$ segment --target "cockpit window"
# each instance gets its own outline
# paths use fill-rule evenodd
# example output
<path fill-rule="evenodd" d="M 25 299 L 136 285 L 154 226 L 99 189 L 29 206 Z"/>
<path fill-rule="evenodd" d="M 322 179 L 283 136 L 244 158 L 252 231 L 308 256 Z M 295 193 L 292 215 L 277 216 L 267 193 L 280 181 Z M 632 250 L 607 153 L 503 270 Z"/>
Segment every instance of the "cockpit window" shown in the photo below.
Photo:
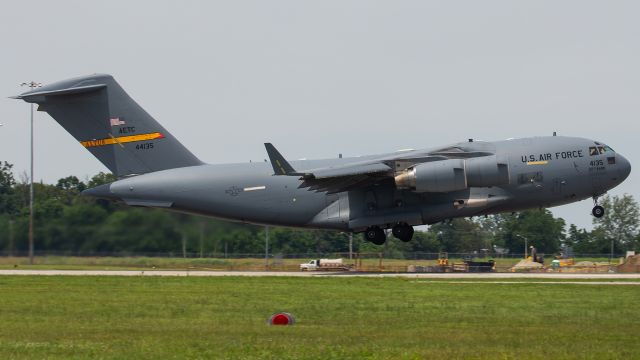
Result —
<path fill-rule="evenodd" d="M 589 155 L 591 156 L 604 155 L 607 153 L 616 153 L 613 149 L 608 146 L 599 143 L 595 143 L 599 146 L 595 146 L 589 147 Z"/>

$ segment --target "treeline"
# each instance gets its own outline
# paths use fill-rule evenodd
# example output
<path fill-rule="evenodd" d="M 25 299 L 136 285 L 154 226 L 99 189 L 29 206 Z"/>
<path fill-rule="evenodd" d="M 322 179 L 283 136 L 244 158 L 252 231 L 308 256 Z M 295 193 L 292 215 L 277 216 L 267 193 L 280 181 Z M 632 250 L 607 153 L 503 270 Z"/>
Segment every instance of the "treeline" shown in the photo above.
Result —
<path fill-rule="evenodd" d="M 71 176 L 58 180 L 56 184 L 34 183 L 35 200 L 34 207 L 36 252 L 64 252 L 72 254 L 113 253 L 149 254 L 156 253 L 217 255 L 224 254 L 262 254 L 265 247 L 265 227 L 235 223 L 153 209 L 135 208 L 112 202 L 78 195 L 85 189 L 115 180 L 112 174 L 99 173 L 85 182 Z M 469 219 L 458 219 L 429 226 L 427 231 L 417 231 L 412 242 L 404 243 L 390 237 L 383 249 L 388 253 L 429 252 L 469 253 L 475 252 L 523 254 L 526 242 L 545 254 L 555 254 L 567 247 L 580 254 L 609 254 L 612 240 L 617 254 L 627 250 L 639 250 L 640 245 L 638 205 L 630 195 L 619 197 L 605 197 L 601 204 L 608 210 L 603 218 L 594 219 L 594 229 L 590 232 L 571 224 L 567 232 L 563 218 L 556 218 L 547 210 L 536 210 Z M 16 181 L 10 163 L 0 163 L 0 250 L 5 254 L 15 252 L 24 253 L 28 248 L 29 185 L 27 181 Z M 279 228 L 269 228 L 270 254 L 310 254 L 348 252 L 348 234 L 338 232 Z M 354 235 L 353 251 L 376 252 L 382 248 L 363 241 L 361 235 Z"/>

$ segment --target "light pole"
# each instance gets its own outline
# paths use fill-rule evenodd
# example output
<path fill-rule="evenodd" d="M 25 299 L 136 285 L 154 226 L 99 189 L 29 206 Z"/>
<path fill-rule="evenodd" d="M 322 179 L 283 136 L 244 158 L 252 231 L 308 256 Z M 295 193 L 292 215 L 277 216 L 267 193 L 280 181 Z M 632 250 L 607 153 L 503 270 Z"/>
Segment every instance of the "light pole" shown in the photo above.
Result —
<path fill-rule="evenodd" d="M 269 226 L 265 226 L 265 269 L 268 269 L 269 263 L 268 255 L 269 253 Z"/>
<path fill-rule="evenodd" d="M 524 250 L 525 248 L 524 254 L 524 258 L 527 259 L 528 255 L 528 239 L 525 237 L 519 234 L 514 235 L 521 238 L 524 240 Z"/>
<path fill-rule="evenodd" d="M 9 221 L 9 257 L 13 257 L 14 239 L 14 234 L 13 229 L 14 221 L 15 220 L 11 219 Z"/>
<path fill-rule="evenodd" d="M 614 239 L 612 236 L 611 243 L 611 248 L 610 259 L 609 263 L 612 264 L 612 260 L 614 256 Z"/>
<path fill-rule="evenodd" d="M 29 263 L 33 266 L 34 254 L 34 213 L 33 209 L 34 199 L 34 191 L 33 187 L 34 181 L 34 144 L 33 140 L 34 136 L 34 127 L 33 123 L 34 113 L 34 106 L 32 102 L 30 105 L 30 186 L 29 191 L 30 195 L 29 200 L 29 230 L 28 234 L 29 238 Z M 42 84 L 33 81 L 21 83 L 20 86 L 27 86 L 32 90 L 42 86 Z"/>

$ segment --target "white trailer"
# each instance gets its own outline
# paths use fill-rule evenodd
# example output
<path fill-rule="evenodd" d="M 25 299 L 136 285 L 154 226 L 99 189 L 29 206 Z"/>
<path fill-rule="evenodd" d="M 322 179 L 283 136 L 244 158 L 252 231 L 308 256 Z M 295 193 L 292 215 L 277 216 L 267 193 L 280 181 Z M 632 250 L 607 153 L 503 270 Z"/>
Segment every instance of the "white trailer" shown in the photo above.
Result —
<path fill-rule="evenodd" d="M 345 264 L 341 258 L 337 259 L 316 259 L 312 260 L 307 263 L 300 264 L 300 271 L 317 271 L 321 270 L 328 271 L 347 271 L 353 268 L 353 264 Z"/>

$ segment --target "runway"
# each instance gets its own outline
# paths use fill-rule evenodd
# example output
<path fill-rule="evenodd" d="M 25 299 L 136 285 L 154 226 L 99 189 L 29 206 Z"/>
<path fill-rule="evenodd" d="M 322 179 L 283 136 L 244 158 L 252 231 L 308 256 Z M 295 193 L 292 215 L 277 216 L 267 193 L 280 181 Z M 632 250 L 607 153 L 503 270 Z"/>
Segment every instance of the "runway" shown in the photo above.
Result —
<path fill-rule="evenodd" d="M 356 277 L 382 278 L 389 277 L 394 277 L 418 279 L 545 279 L 572 280 L 640 280 L 640 274 L 598 273 L 369 273 L 347 272 L 287 272 L 265 271 L 223 271 L 183 270 L 20 270 L 10 269 L 8 270 L 0 270 L 0 276 L 149 276 L 172 277 L 220 277 L 231 276 L 254 277 L 343 277 L 347 278 Z"/>

